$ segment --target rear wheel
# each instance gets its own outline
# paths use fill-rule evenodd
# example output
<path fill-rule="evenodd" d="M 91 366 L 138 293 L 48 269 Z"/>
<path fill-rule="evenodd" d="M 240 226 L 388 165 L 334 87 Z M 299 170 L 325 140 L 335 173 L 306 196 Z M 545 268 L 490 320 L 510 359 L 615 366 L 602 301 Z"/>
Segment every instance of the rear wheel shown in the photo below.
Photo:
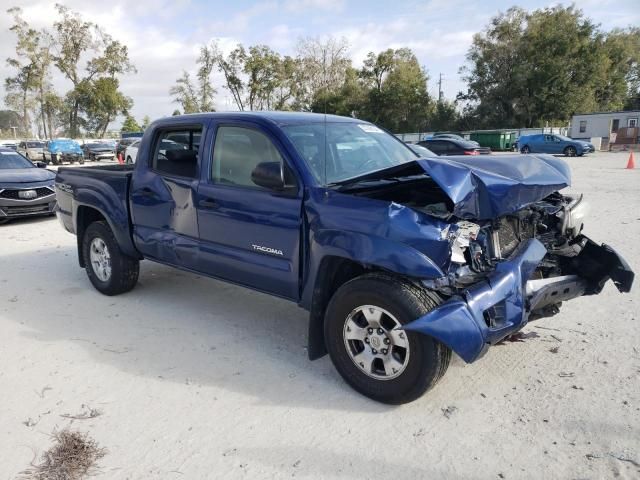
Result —
<path fill-rule="evenodd" d="M 82 243 L 82 253 L 86 271 L 89 278 L 96 289 L 106 295 L 115 295 L 129 291 L 136 285 L 139 274 L 139 261 L 122 253 L 114 236 L 108 224 L 102 220 L 89 225 L 85 232 Z"/>
<path fill-rule="evenodd" d="M 131 156 L 127 156 L 126 163 L 128 164 L 132 164 L 133 162 Z"/>
<path fill-rule="evenodd" d="M 57 154 L 51 154 L 51 163 L 54 165 L 59 165 L 60 162 L 59 162 Z"/>
<path fill-rule="evenodd" d="M 451 350 L 433 338 L 401 329 L 402 325 L 413 321 L 436 307 L 441 301 L 440 297 L 417 287 L 407 281 L 384 274 L 367 274 L 350 281 L 339 288 L 330 301 L 325 316 L 325 342 L 332 361 L 340 374 L 355 390 L 372 399 L 389 404 L 401 404 L 413 401 L 435 385 L 446 371 L 451 357 Z"/>
<path fill-rule="evenodd" d="M 569 157 L 575 157 L 577 153 L 577 152 L 576 148 L 572 146 L 569 146 L 564 149 L 564 154 Z"/>
<path fill-rule="evenodd" d="M 530 147 L 528 145 L 524 145 L 521 149 L 521 153 L 525 154 L 529 154 L 530 152 Z"/>

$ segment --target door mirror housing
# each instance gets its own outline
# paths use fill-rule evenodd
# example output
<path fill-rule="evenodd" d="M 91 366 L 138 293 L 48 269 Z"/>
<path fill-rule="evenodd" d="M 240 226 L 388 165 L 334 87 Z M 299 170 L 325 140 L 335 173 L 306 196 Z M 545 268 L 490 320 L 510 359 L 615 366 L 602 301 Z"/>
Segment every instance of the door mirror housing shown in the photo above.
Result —
<path fill-rule="evenodd" d="M 34 162 L 38 168 L 46 168 L 47 166 L 47 164 L 46 163 L 41 161 Z"/>
<path fill-rule="evenodd" d="M 287 185 L 286 186 L 283 164 L 280 162 L 262 162 L 255 167 L 251 174 L 251 180 L 257 185 L 264 188 L 277 191 L 281 191 L 285 189 Z"/>

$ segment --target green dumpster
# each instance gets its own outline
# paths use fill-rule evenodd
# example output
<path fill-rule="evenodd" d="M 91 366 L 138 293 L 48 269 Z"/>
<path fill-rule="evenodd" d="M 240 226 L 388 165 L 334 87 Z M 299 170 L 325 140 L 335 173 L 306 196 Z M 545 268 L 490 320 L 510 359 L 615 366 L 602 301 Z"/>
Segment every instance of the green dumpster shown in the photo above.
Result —
<path fill-rule="evenodd" d="M 470 139 L 478 142 L 481 146 L 490 148 L 497 151 L 502 150 L 511 150 L 516 139 L 516 131 L 476 131 L 470 133 Z"/>

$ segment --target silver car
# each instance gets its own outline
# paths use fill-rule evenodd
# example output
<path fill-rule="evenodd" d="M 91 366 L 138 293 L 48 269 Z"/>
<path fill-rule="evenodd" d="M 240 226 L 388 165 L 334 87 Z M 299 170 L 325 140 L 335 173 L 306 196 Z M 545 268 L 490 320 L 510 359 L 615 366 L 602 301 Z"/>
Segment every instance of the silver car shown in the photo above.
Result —
<path fill-rule="evenodd" d="M 43 141 L 33 140 L 26 140 L 18 143 L 17 151 L 24 156 L 32 161 L 41 160 L 42 158 L 44 143 Z"/>

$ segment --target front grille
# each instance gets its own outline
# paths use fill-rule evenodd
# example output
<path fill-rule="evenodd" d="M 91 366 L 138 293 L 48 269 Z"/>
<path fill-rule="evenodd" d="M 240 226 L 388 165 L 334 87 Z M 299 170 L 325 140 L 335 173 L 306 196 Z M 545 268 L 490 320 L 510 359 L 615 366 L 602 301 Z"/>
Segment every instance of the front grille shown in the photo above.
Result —
<path fill-rule="evenodd" d="M 49 205 L 48 203 L 44 203 L 39 205 L 31 206 L 4 206 L 1 208 L 5 213 L 9 217 L 13 216 L 17 216 L 50 212 Z"/>
<path fill-rule="evenodd" d="M 20 198 L 19 194 L 20 190 L 16 189 L 6 189 L 0 192 L 0 198 L 3 198 L 15 200 L 34 200 L 32 199 L 26 199 Z M 39 188 L 27 189 L 21 189 L 24 190 L 35 190 L 37 195 L 34 199 L 41 198 L 53 194 L 54 192 L 53 190 L 47 187 L 37 187 Z"/>

